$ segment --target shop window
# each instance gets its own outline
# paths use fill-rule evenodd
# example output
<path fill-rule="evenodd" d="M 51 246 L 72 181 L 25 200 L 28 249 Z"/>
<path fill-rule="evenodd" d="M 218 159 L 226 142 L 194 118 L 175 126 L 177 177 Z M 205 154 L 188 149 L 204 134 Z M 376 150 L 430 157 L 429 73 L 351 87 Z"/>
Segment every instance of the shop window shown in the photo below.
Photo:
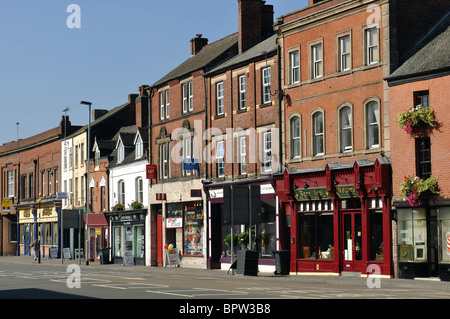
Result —
<path fill-rule="evenodd" d="M 300 258 L 307 259 L 323 259 L 334 260 L 334 242 L 333 211 L 320 211 L 318 210 L 333 209 L 329 202 L 308 202 L 306 203 L 302 203 L 301 207 L 304 211 L 299 213 L 299 220 L 300 240 L 299 244 L 300 254 Z"/>
<path fill-rule="evenodd" d="M 401 262 L 423 262 L 427 261 L 427 234 L 426 209 L 398 209 L 398 260 Z"/>
<path fill-rule="evenodd" d="M 122 228 L 121 226 L 118 226 L 114 227 L 114 235 L 113 233 L 114 239 L 114 243 L 113 241 L 114 248 L 114 252 L 113 252 L 115 257 L 121 257 L 123 256 L 122 247 Z"/>
<path fill-rule="evenodd" d="M 43 237 L 44 235 L 43 241 L 44 245 L 51 245 L 52 243 L 52 242 L 51 224 L 52 223 L 45 223 L 43 224 L 44 228 Z"/>
<path fill-rule="evenodd" d="M 203 214 L 203 207 L 201 202 L 185 204 L 183 217 L 184 221 L 184 249 L 183 251 L 184 255 L 201 256 L 203 255 L 203 223 L 204 219 Z"/>
<path fill-rule="evenodd" d="M 439 210 L 439 233 L 441 234 L 440 243 L 440 247 L 441 251 L 439 255 L 439 262 L 446 263 L 450 263 L 450 207 L 440 207 Z"/>
<path fill-rule="evenodd" d="M 276 209 L 276 203 L 275 199 L 261 200 L 261 221 L 252 225 L 252 243 L 250 248 L 249 243 L 249 225 L 234 225 L 233 230 L 235 238 L 234 247 L 235 253 L 239 250 L 246 249 L 250 249 L 258 251 L 259 257 L 261 259 L 273 259 L 274 257 L 273 253 L 276 249 L 275 241 L 276 227 L 275 229 Z M 231 256 L 231 242 L 230 238 L 231 230 L 231 225 L 224 225 L 222 228 L 222 249 L 223 253 L 222 256 Z"/>
<path fill-rule="evenodd" d="M 383 210 L 370 210 L 370 232 L 371 236 L 370 239 L 370 260 L 375 261 L 383 261 Z"/>
<path fill-rule="evenodd" d="M 53 224 L 52 222 L 52 244 L 53 246 L 57 246 L 58 244 L 58 225 L 55 221 Z"/>
<path fill-rule="evenodd" d="M 145 250 L 145 243 L 144 226 L 135 226 L 134 229 L 134 234 L 135 238 L 134 239 L 135 243 L 134 256 L 140 258 L 144 258 Z"/>

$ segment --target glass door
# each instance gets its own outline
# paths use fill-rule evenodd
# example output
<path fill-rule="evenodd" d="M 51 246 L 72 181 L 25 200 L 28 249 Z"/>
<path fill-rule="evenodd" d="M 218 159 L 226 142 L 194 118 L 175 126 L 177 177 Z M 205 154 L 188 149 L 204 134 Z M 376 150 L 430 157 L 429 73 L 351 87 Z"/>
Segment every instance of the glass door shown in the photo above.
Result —
<path fill-rule="evenodd" d="M 342 242 L 341 246 L 342 248 L 343 262 L 342 271 L 360 271 L 361 262 L 362 258 L 362 236 L 361 217 L 361 213 L 342 213 L 342 232 L 341 236 Z"/>

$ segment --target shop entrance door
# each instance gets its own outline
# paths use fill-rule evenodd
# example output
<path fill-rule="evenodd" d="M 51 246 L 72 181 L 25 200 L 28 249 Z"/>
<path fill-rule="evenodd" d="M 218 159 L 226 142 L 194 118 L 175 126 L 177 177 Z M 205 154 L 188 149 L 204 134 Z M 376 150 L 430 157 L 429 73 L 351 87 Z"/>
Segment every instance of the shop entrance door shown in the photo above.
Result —
<path fill-rule="evenodd" d="M 342 231 L 341 236 L 342 258 L 342 271 L 348 271 L 352 272 L 357 271 L 361 271 L 362 251 L 362 237 L 361 216 L 361 212 L 343 212 L 341 222 Z"/>

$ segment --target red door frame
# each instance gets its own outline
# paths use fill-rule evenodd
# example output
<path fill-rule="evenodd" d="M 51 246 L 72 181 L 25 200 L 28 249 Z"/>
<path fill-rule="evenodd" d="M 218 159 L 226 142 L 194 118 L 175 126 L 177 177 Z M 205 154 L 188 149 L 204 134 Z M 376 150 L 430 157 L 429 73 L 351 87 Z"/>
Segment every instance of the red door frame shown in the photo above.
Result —
<path fill-rule="evenodd" d="M 363 228 L 363 220 L 362 222 L 363 215 L 361 211 L 342 211 L 340 215 L 340 233 L 341 261 L 341 271 L 359 272 L 362 270 L 362 266 L 364 258 L 363 249 L 363 245 L 364 239 L 366 235 Z M 351 245 L 352 245 L 350 253 L 351 253 L 351 259 L 346 261 L 345 256 L 345 249 L 347 237 L 347 233 L 345 220 L 346 216 L 350 216 L 350 225 Z M 359 225 L 359 229 L 357 229 L 356 222 L 356 215 L 360 216 Z M 360 260 L 356 260 L 356 255 L 358 250 L 357 247 L 359 247 Z M 358 232 L 361 232 L 360 236 L 358 236 Z"/>

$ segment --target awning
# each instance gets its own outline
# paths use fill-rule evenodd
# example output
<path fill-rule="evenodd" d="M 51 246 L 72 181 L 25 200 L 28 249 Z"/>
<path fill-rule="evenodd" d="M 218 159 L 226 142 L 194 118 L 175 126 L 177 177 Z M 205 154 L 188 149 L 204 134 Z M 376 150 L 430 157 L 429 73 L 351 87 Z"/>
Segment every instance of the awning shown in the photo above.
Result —
<path fill-rule="evenodd" d="M 89 227 L 93 227 L 91 228 L 98 227 L 103 227 L 108 226 L 108 223 L 106 218 L 104 214 L 102 213 L 90 213 L 89 216 Z M 86 218 L 86 214 L 84 214 L 84 219 L 85 225 L 87 220 Z"/>

